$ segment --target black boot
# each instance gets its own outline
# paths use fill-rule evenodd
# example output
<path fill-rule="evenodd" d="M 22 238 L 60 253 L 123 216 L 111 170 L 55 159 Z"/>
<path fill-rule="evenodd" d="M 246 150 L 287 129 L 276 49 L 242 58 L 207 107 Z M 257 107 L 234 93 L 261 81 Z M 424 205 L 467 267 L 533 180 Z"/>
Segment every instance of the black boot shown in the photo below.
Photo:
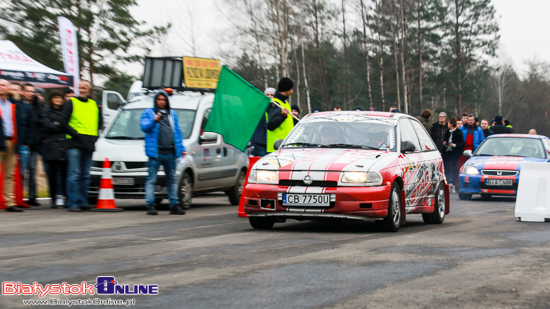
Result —
<path fill-rule="evenodd" d="M 171 208 L 169 213 L 175 215 L 183 215 L 187 212 L 186 211 L 182 209 L 178 206 L 175 206 L 171 207 Z"/>
<path fill-rule="evenodd" d="M 158 213 L 154 206 L 151 206 L 148 208 L 147 215 L 157 215 Z"/>

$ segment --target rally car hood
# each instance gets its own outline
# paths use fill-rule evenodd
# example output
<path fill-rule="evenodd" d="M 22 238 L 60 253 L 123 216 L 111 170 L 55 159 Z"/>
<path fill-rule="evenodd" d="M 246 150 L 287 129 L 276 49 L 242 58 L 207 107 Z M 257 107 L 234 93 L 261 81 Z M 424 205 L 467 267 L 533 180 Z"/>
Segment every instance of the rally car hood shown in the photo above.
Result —
<path fill-rule="evenodd" d="M 257 162 L 253 168 L 257 169 L 288 171 L 368 171 L 377 163 L 383 160 L 393 158 L 398 156 L 395 152 L 391 152 L 375 150 L 353 149 L 315 148 L 302 148 L 298 149 L 283 149 L 270 154 L 264 157 Z"/>
<path fill-rule="evenodd" d="M 490 170 L 521 170 L 521 163 L 528 162 L 546 162 L 546 159 L 534 158 L 526 157 L 504 156 L 475 156 L 466 161 L 465 166 L 474 166 L 479 170 L 483 169 Z"/>

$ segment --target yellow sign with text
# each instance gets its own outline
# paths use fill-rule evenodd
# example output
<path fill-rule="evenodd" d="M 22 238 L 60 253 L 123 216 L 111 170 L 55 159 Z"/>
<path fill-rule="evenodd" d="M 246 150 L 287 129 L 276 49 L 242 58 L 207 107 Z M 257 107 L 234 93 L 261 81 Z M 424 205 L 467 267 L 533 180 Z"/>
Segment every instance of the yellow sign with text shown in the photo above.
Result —
<path fill-rule="evenodd" d="M 220 60 L 199 58 L 183 57 L 184 82 L 187 88 L 216 89 L 220 74 L 221 69 Z"/>

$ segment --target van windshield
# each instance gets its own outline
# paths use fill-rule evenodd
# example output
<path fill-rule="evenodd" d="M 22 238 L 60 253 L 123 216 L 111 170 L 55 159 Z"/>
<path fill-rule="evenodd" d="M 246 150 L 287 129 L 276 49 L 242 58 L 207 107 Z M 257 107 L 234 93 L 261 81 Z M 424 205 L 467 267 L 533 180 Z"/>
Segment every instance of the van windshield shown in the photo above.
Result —
<path fill-rule="evenodd" d="M 140 140 L 144 139 L 145 132 L 141 131 L 140 122 L 141 115 L 144 109 L 125 109 L 120 112 L 107 133 L 105 138 L 112 139 L 117 139 Z M 195 110 L 177 109 L 173 109 L 177 114 L 180 128 L 184 139 L 189 138 L 192 132 L 196 112 Z"/>

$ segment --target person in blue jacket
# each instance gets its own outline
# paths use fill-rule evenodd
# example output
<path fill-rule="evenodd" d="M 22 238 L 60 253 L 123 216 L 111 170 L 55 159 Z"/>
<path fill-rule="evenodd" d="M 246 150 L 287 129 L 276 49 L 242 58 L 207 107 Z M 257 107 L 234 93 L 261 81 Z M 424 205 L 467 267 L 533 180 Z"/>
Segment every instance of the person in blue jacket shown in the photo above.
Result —
<path fill-rule="evenodd" d="M 145 134 L 145 150 L 146 154 L 149 158 L 148 165 L 148 176 L 146 182 L 145 194 L 147 211 L 147 215 L 156 215 L 158 214 L 155 208 L 155 189 L 158 171 L 161 163 L 164 167 L 166 183 L 169 200 L 170 214 L 181 215 L 185 214 L 185 211 L 179 207 L 179 203 L 177 195 L 176 170 L 177 158 L 181 156 L 186 156 L 186 150 L 183 143 L 183 139 L 176 112 L 171 109 L 167 93 L 160 89 L 154 98 L 154 107 L 143 111 L 140 122 L 141 124 L 141 129 Z"/>
<path fill-rule="evenodd" d="M 463 133 L 464 141 L 465 141 L 464 150 L 472 150 L 473 153 L 485 139 L 485 136 L 482 128 L 477 126 L 475 122 L 475 117 L 472 113 L 467 116 L 467 123 L 463 125 L 461 129 Z"/>

